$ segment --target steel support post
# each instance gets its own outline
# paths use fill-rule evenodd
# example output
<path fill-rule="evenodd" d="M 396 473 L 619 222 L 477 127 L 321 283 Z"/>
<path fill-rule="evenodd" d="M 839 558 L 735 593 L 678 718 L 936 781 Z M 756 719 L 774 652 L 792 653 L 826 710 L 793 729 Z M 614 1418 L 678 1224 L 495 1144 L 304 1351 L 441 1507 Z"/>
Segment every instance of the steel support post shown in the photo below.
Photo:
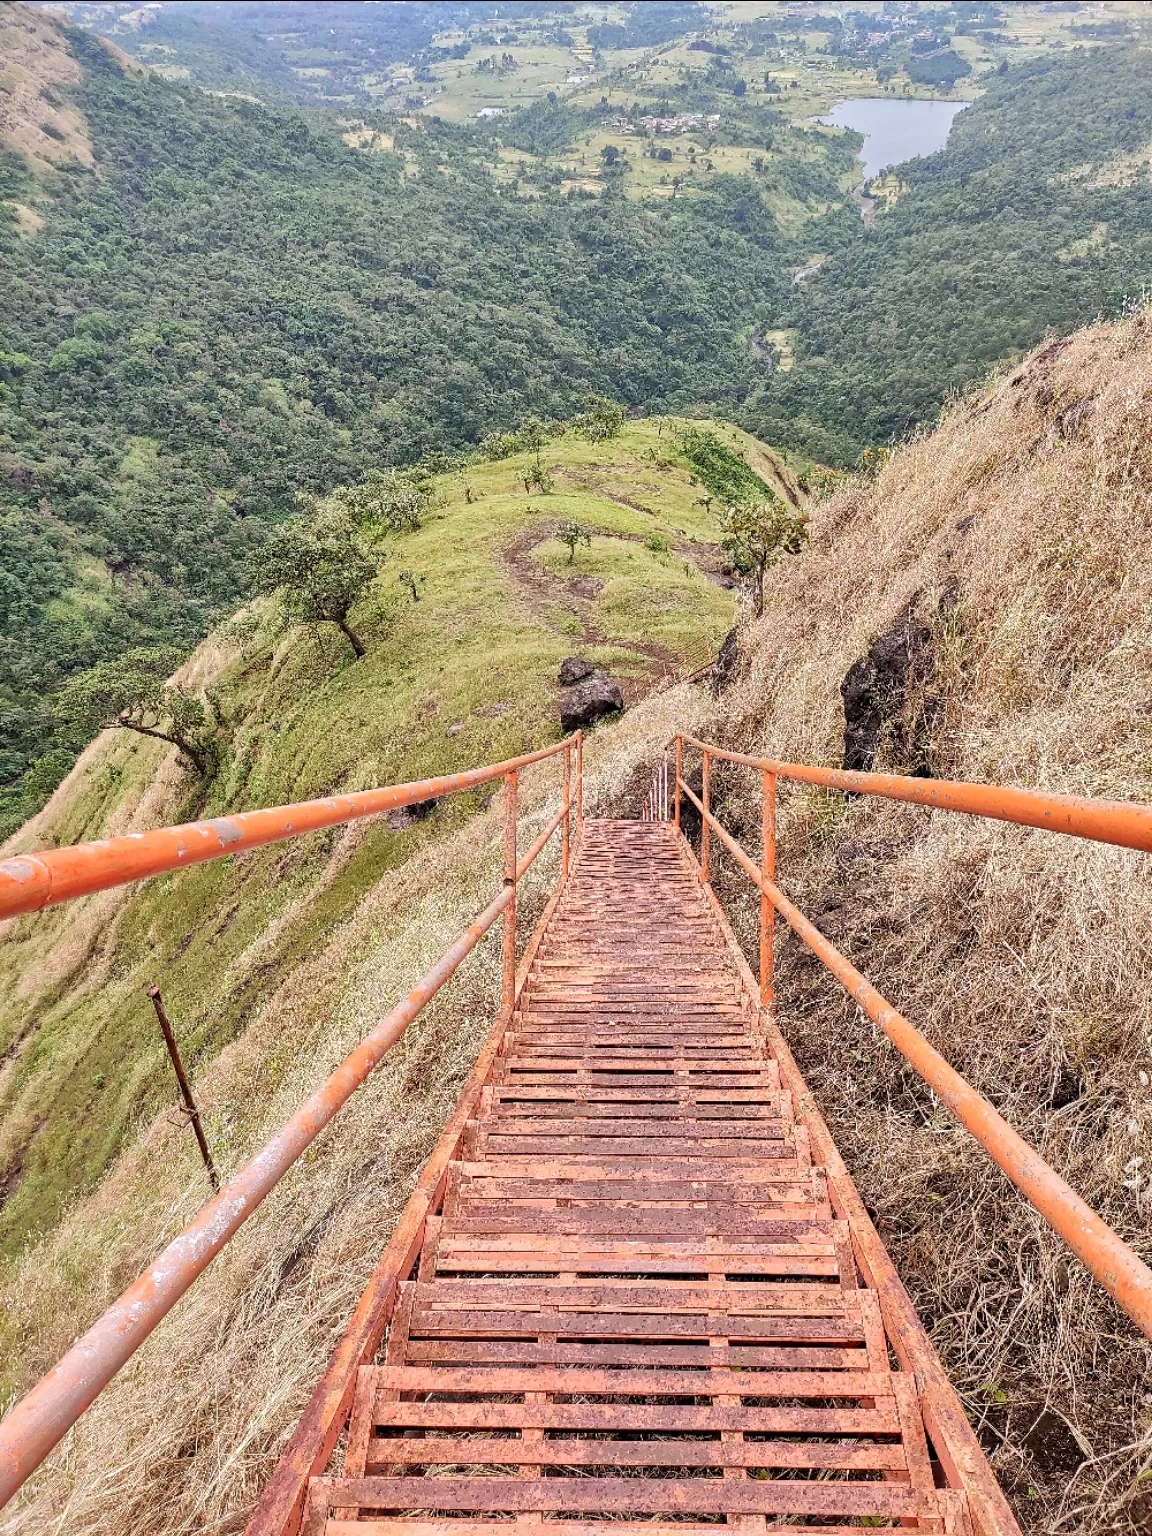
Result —
<path fill-rule="evenodd" d="M 702 795 L 701 802 L 705 813 L 702 817 L 700 866 L 702 880 L 705 885 L 710 884 L 710 824 L 708 819 L 711 809 L 710 799 L 711 783 L 711 755 L 706 749 L 702 758 Z"/>
<path fill-rule="evenodd" d="M 563 784 L 562 788 L 564 815 L 561 825 L 561 878 L 566 879 L 569 871 L 570 849 L 571 787 L 571 750 L 566 750 L 563 756 Z"/>
<path fill-rule="evenodd" d="M 584 817 L 583 776 L 583 731 L 576 731 L 576 794 L 577 798 L 576 815 L 577 834 L 581 831 Z"/>
<path fill-rule="evenodd" d="M 680 832 L 681 820 L 681 799 L 680 786 L 682 775 L 682 760 L 683 746 L 682 737 L 678 735 L 675 739 L 675 780 L 673 800 L 673 819 L 676 832 Z"/>
<path fill-rule="evenodd" d="M 762 887 L 760 905 L 760 1007 L 771 1008 L 774 998 L 774 942 L 775 910 L 766 892 Z M 766 880 L 775 883 L 776 845 L 776 774 L 766 770 L 762 774 L 762 850 L 761 873 Z"/>
<path fill-rule="evenodd" d="M 517 811 L 517 773 L 509 772 L 504 779 L 504 886 L 510 889 L 510 899 L 503 916 L 502 979 L 502 1002 L 505 1008 L 511 1009 L 515 1001 L 516 943 Z"/>
<path fill-rule="evenodd" d="M 148 995 L 153 1004 L 178 1083 L 182 1101 L 181 1107 L 193 1129 L 213 1190 L 219 1190 L 219 1181 L 197 1107 L 182 1062 L 175 1037 L 165 1010 L 160 990 L 156 985 L 148 988 Z"/>

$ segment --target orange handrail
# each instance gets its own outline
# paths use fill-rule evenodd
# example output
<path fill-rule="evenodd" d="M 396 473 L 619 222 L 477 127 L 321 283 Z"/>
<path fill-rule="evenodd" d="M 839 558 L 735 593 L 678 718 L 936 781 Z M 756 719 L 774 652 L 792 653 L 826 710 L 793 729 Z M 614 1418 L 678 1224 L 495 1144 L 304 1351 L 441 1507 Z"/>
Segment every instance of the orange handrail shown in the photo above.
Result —
<path fill-rule="evenodd" d="M 1063 1238 L 1103 1287 L 1152 1339 L 1152 1271 L 1066 1182 L 864 977 L 779 889 L 774 880 L 774 800 L 776 776 L 985 815 L 1133 847 L 1143 826 L 1152 826 L 1152 808 L 975 785 L 936 783 L 952 798 L 930 799 L 923 791 L 934 782 L 820 769 L 728 752 L 688 736 L 676 738 L 677 766 L 674 818 L 679 826 L 681 793 L 698 808 L 705 833 L 714 832 L 771 906 L 825 965 L 1057 1233 Z M 679 772 L 684 743 L 702 750 L 706 770 L 712 757 L 757 768 L 763 774 L 765 847 L 759 868 L 708 807 L 691 789 Z M 761 997 L 766 1006 L 771 1000 L 771 926 L 761 921 Z M 998 805 L 999 811 L 977 809 L 982 802 Z M 708 871 L 702 855 L 701 878 L 708 884 Z M 1041 819 L 1050 810 L 1053 820 Z"/>
<path fill-rule="evenodd" d="M 217 1194 L 47 1374 L 0 1421 L 0 1508 L 9 1500 L 352 1095 L 501 915 L 505 916 L 502 1018 L 515 1000 L 515 887 L 557 829 L 562 828 L 561 882 L 567 876 L 572 796 L 570 765 L 573 752 L 577 759 L 575 805 L 579 824 L 582 787 L 581 737 L 580 733 L 555 745 L 507 762 L 453 776 L 229 818 L 222 834 L 220 822 L 197 823 L 36 856 L 44 870 L 35 872 L 34 904 L 39 906 L 267 842 L 503 778 L 505 789 L 505 871 L 502 891 L 323 1084 Z M 516 855 L 516 776 L 522 767 L 562 753 L 566 760 L 561 808 L 521 858 Z"/>
<path fill-rule="evenodd" d="M 570 740 L 501 763 L 446 776 L 267 809 L 256 810 L 42 852 L 17 855 L 0 862 L 0 920 L 108 888 L 414 804 L 440 798 L 493 781 L 570 748 Z"/>
<path fill-rule="evenodd" d="M 1152 806 L 980 784 L 834 769 L 763 758 L 727 751 L 686 734 L 679 738 L 713 758 L 752 767 L 781 777 L 851 793 L 864 794 L 1016 823 L 1152 853 Z"/>

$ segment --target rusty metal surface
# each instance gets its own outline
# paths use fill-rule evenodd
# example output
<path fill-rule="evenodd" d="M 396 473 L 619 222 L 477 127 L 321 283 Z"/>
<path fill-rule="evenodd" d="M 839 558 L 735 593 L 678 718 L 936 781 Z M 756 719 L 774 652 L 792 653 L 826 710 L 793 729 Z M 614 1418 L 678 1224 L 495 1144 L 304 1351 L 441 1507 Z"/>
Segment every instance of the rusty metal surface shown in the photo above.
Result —
<path fill-rule="evenodd" d="M 1004 821 L 1145 851 L 1152 851 L 1152 806 L 1000 786 L 843 770 L 782 761 L 729 751 L 687 735 L 677 739 L 716 759 L 768 771 L 784 778 L 851 793 L 859 793 Z"/>
<path fill-rule="evenodd" d="M 884 1033 L 1059 1236 L 1070 1246 L 1093 1276 L 1150 1338 L 1152 1334 L 1152 1270 L 1007 1121 L 952 1067 L 903 1014 L 899 1013 L 778 887 L 684 783 L 681 790 L 701 813 L 705 831 L 710 829 L 781 916 Z"/>
<path fill-rule="evenodd" d="M 658 773 L 641 821 L 585 821 L 581 845 L 446 1176 L 440 1208 L 429 1215 L 413 1277 L 402 1283 L 382 1353 L 358 1373 L 343 1461 L 312 1481 L 304 1529 L 316 1536 L 496 1536 L 511 1523 L 567 1536 L 700 1531 L 721 1525 L 845 1536 L 861 1523 L 966 1534 L 972 1529 L 967 1495 L 947 1481 L 925 1433 L 914 1373 L 894 1365 L 878 1297 L 857 1265 L 854 1222 L 840 1213 L 767 1036 L 756 993 L 749 994 L 672 822 L 679 785 Z M 284 1536 L 295 1525 L 252 1522 L 249 1536 Z"/>
<path fill-rule="evenodd" d="M 0 1507 L 8 1501 L 38 1466 L 360 1086 L 499 917 L 505 915 L 503 1005 L 498 1026 L 506 1024 L 515 996 L 515 884 L 571 809 L 566 801 L 520 862 L 516 854 L 516 766 L 505 764 L 457 777 L 456 789 L 502 777 L 506 781 L 504 888 L 387 1016 L 363 1039 L 329 1078 L 199 1212 L 146 1270 L 0 1422 Z M 306 805 L 250 814 L 251 818 L 295 816 L 292 833 L 307 831 Z M 556 747 L 515 760 L 520 765 L 581 748 L 579 733 Z M 89 856 L 102 845 L 92 844 L 60 853 L 76 856 L 71 867 L 89 868 Z M 190 829 L 177 828 L 144 835 L 163 847 Z M 366 793 L 367 797 L 412 792 L 413 785 Z M 119 874 L 105 885 L 136 876 L 123 874 Z M 339 802 L 311 802 L 329 809 Z M 365 804 L 365 796 L 343 798 Z"/>

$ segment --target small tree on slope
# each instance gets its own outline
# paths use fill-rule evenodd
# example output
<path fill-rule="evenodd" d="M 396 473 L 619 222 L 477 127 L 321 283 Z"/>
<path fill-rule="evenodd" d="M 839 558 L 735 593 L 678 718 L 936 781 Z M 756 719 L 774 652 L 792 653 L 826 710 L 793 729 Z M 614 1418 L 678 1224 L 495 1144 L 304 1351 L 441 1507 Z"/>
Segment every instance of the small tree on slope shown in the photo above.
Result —
<path fill-rule="evenodd" d="M 788 507 L 770 491 L 767 497 L 755 501 L 735 502 L 728 505 L 720 517 L 721 543 L 741 573 L 754 579 L 755 616 L 762 616 L 764 601 L 764 582 L 767 569 L 782 555 L 798 553 L 807 537 L 808 514 Z"/>
<path fill-rule="evenodd" d="M 217 750 L 214 731 L 202 701 L 179 686 L 170 685 L 165 681 L 180 660 L 180 652 L 169 646 L 131 649 L 118 658 L 101 663 L 70 679 L 56 698 L 55 713 L 65 735 L 85 737 L 105 727 L 121 728 L 172 744 L 203 779 L 210 778 L 216 767 Z"/>
<path fill-rule="evenodd" d="M 591 530 L 584 525 L 574 520 L 565 520 L 559 526 L 557 533 L 558 540 L 568 549 L 569 555 L 568 564 L 573 563 L 577 547 L 581 543 L 590 548 L 591 540 Z"/>
<path fill-rule="evenodd" d="M 343 632 L 358 659 L 365 655 L 364 644 L 349 622 L 349 614 L 378 572 L 376 566 L 363 550 L 349 521 L 338 516 L 310 527 L 293 522 L 277 528 L 253 558 L 252 569 L 256 590 L 268 593 L 281 591 L 288 611 L 301 622 L 331 622 Z"/>

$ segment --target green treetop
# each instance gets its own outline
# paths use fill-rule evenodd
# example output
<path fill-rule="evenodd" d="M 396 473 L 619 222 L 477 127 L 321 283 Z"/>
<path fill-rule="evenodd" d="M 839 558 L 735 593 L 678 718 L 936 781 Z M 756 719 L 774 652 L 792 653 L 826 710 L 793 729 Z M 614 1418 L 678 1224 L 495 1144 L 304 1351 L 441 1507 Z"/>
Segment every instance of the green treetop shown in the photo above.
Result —
<path fill-rule="evenodd" d="M 94 731 L 109 727 L 120 728 L 173 744 L 202 778 L 209 779 L 216 765 L 215 733 L 203 702 L 183 688 L 166 680 L 179 662 L 181 652 L 169 646 L 134 648 L 114 659 L 103 662 L 71 678 L 57 696 L 55 710 L 58 724 L 64 735 L 85 739 Z"/>
<path fill-rule="evenodd" d="M 767 570 L 781 555 L 799 552 L 807 536 L 808 513 L 789 507 L 769 489 L 767 495 L 756 500 L 730 503 L 720 517 L 722 544 L 740 573 L 753 578 L 755 611 L 757 618 L 762 614 L 764 602 L 764 581 Z"/>
<path fill-rule="evenodd" d="M 364 644 L 349 622 L 349 615 L 377 574 L 377 567 L 362 548 L 351 523 L 343 513 L 334 513 L 312 524 L 290 523 L 275 529 L 252 563 L 255 588 L 266 593 L 281 592 L 288 612 L 302 622 L 334 624 L 345 635 L 358 659 L 365 655 Z"/>

